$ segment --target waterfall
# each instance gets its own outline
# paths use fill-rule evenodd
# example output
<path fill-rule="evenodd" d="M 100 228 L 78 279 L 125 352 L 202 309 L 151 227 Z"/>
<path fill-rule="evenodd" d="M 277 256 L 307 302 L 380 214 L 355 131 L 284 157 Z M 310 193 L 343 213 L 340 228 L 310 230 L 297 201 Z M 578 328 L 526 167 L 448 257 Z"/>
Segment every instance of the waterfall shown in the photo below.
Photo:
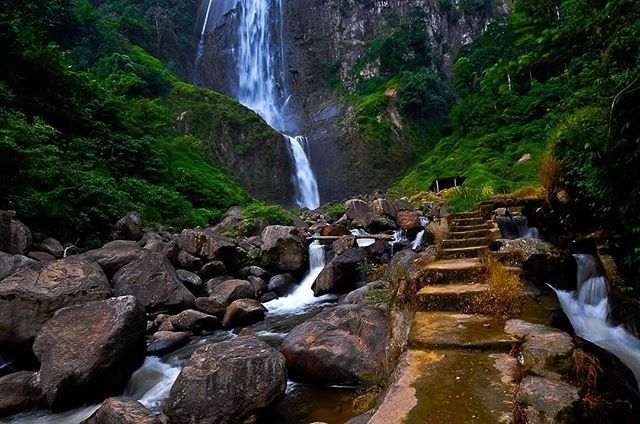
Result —
<path fill-rule="evenodd" d="M 507 215 L 498 215 L 496 218 L 502 237 L 506 239 L 511 239 L 511 240 L 519 238 L 532 239 L 539 239 L 539 230 L 535 227 L 529 227 L 527 217 L 523 215 L 513 215 L 507 211 Z"/>
<path fill-rule="evenodd" d="M 312 288 L 313 284 L 325 265 L 325 254 L 324 247 L 318 241 L 314 241 L 309 247 L 310 268 L 308 273 L 296 288 L 288 295 L 264 304 L 270 314 L 277 314 L 277 315 L 298 313 L 303 311 L 310 306 L 323 302 L 332 300 L 336 297 L 329 295 L 315 297 Z"/>
<path fill-rule="evenodd" d="M 287 131 L 288 117 L 286 113 L 287 100 L 284 61 L 283 13 L 281 0 L 240 0 L 239 49 L 237 64 L 238 89 L 236 95 L 239 102 L 258 113 L 270 126 L 281 132 Z M 296 188 L 296 206 L 317 209 L 320 205 L 317 181 L 310 164 L 308 152 L 307 139 L 302 136 L 290 136 L 285 134 L 284 138 L 288 145 L 294 163 L 295 173 L 293 178 Z M 277 23 L 272 22 L 271 6 L 277 7 Z M 274 41 L 273 32 L 276 27 L 278 39 Z"/>
<path fill-rule="evenodd" d="M 197 77 L 198 73 L 196 72 L 199 67 L 201 63 L 202 58 L 204 54 L 205 44 L 205 38 L 206 30 L 208 25 L 211 8 L 213 0 L 209 0 L 207 8 L 205 14 L 199 40 L 196 51 L 196 55 L 194 63 L 194 77 L 193 81 L 195 85 L 199 85 L 199 81 Z"/>
<path fill-rule="evenodd" d="M 563 310 L 568 317 L 577 335 L 591 342 L 608 351 L 617 357 L 632 371 L 640 388 L 640 341 L 620 325 L 614 325 L 609 320 L 610 306 L 608 300 L 608 289 L 606 279 L 601 275 L 596 258 L 591 255 L 576 254 L 575 258 L 578 266 L 576 281 L 576 291 L 570 292 L 554 289 Z"/>
<path fill-rule="evenodd" d="M 420 224 L 422 228 L 422 229 L 416 236 L 412 244 L 412 250 L 416 250 L 420 245 L 421 247 L 424 237 L 425 231 L 426 231 L 425 227 L 429 222 L 428 218 L 422 216 L 418 219 L 420 219 Z"/>

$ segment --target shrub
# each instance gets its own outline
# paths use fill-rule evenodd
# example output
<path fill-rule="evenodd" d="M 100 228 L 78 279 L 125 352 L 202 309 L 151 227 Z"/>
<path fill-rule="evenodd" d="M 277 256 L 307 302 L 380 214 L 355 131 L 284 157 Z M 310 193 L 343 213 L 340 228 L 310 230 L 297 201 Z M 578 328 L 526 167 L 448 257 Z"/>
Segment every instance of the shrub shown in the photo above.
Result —
<path fill-rule="evenodd" d="M 525 304 L 526 296 L 523 283 L 518 274 L 511 271 L 506 268 L 490 256 L 484 256 L 483 261 L 486 268 L 488 289 L 476 298 L 472 303 L 471 308 L 475 312 L 489 314 L 503 320 L 513 317 L 522 311 Z"/>
<path fill-rule="evenodd" d="M 323 208 L 325 213 L 326 214 L 334 220 L 338 220 L 339 219 L 346 213 L 346 208 L 343 203 L 334 203 Z"/>
<path fill-rule="evenodd" d="M 255 228 L 255 222 L 257 218 L 263 218 L 271 225 L 291 225 L 292 223 L 291 212 L 278 205 L 267 204 L 259 202 L 254 202 L 249 205 L 243 210 L 242 215 L 244 219 L 244 228 L 247 233 L 252 232 Z"/>

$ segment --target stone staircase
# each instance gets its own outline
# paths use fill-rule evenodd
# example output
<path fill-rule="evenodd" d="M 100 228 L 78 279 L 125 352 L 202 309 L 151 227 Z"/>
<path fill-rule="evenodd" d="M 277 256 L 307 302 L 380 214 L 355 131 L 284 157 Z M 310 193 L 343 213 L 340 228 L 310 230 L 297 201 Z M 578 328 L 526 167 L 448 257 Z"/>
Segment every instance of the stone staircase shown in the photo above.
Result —
<path fill-rule="evenodd" d="M 406 351 L 401 357 L 394 382 L 388 391 L 382 404 L 369 423 L 381 424 L 406 423 L 410 424 L 441 423 L 505 423 L 513 421 L 513 395 L 511 383 L 503 381 L 500 369 L 502 364 L 509 360 L 509 353 L 517 340 L 505 333 L 502 326 L 489 316 L 466 313 L 471 301 L 489 288 L 484 281 L 485 269 L 479 256 L 488 249 L 488 245 L 498 230 L 494 222 L 485 220 L 479 211 L 449 215 L 450 237 L 440 245 L 439 259 L 424 267 L 418 293 L 418 309 L 415 313 Z"/>

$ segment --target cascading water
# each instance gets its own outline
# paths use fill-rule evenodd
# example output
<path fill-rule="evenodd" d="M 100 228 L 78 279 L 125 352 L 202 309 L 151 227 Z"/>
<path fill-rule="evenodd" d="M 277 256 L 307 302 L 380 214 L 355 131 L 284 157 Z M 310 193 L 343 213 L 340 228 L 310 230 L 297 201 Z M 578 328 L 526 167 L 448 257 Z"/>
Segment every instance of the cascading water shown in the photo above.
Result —
<path fill-rule="evenodd" d="M 425 226 L 428 224 L 429 220 L 425 217 L 421 216 L 420 219 L 420 224 L 423 229 L 417 234 L 412 244 L 412 249 L 415 250 L 420 246 L 422 245 L 423 240 L 425 232 Z"/>
<path fill-rule="evenodd" d="M 325 253 L 324 248 L 317 240 L 309 245 L 309 251 L 310 267 L 309 271 L 300 284 L 287 296 L 265 303 L 265 306 L 270 314 L 287 314 L 300 312 L 304 311 L 307 307 L 323 302 L 329 301 L 335 298 L 329 295 L 315 297 L 312 288 L 313 284 L 325 265 Z"/>
<path fill-rule="evenodd" d="M 532 239 L 540 239 L 538 228 L 534 227 L 529 227 L 528 218 L 523 215 L 513 215 L 507 211 L 507 215 L 498 215 L 496 218 L 497 223 L 503 238 L 508 239 L 515 239 L 519 238 Z"/>
<path fill-rule="evenodd" d="M 590 255 L 578 254 L 575 257 L 578 266 L 576 291 L 570 292 L 554 289 L 558 297 L 561 307 L 569 319 L 577 335 L 591 342 L 608 351 L 620 359 L 633 373 L 640 388 L 640 340 L 624 329 L 622 325 L 616 326 L 609 322 L 609 314 L 608 289 L 606 280 L 600 273 L 596 258 Z"/>
<path fill-rule="evenodd" d="M 296 202 L 299 208 L 305 207 L 312 209 L 319 208 L 320 202 L 317 182 L 312 171 L 307 152 L 308 148 L 306 137 L 300 136 L 295 137 L 285 136 L 289 140 L 291 150 L 295 165 L 295 183 L 297 190 Z"/>
<path fill-rule="evenodd" d="M 375 239 L 369 238 L 359 238 L 355 241 L 359 247 L 366 247 L 371 245 L 375 243 Z M 368 234 L 362 229 L 354 229 L 350 230 L 350 233 L 356 236 L 362 236 L 366 234 Z"/>
<path fill-rule="evenodd" d="M 208 3 L 203 22 L 202 29 L 200 33 L 199 41 L 196 50 L 196 54 L 194 62 L 194 69 L 195 71 L 199 68 L 204 54 L 205 46 L 205 38 L 206 30 L 208 26 L 213 0 L 208 0 Z M 198 78 L 199 73 L 194 71 L 194 78 L 193 82 L 197 86 L 200 82 Z"/>

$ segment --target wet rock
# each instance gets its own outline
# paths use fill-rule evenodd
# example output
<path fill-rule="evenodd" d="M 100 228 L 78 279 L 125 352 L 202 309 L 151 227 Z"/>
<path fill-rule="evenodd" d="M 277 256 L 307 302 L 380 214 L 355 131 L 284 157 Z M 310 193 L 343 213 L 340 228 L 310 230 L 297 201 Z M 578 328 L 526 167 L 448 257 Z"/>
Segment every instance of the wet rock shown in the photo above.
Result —
<path fill-rule="evenodd" d="M 505 329 L 507 333 L 522 339 L 521 351 L 523 366 L 537 374 L 545 377 L 559 380 L 564 371 L 558 366 L 563 363 L 567 364 L 574 349 L 573 340 L 571 336 L 565 332 L 542 325 L 529 323 L 521 320 L 510 320 L 506 322 Z"/>
<path fill-rule="evenodd" d="M 420 221 L 420 213 L 410 210 L 403 210 L 398 212 L 397 217 L 397 221 L 400 228 L 407 230 L 415 230 L 421 228 Z"/>
<path fill-rule="evenodd" d="M 39 251 L 31 251 L 26 255 L 31 259 L 33 259 L 39 262 L 50 262 L 56 260 L 56 258 L 52 255 L 48 253 Z"/>
<path fill-rule="evenodd" d="M 54 257 L 58 259 L 62 259 L 64 252 L 64 247 L 59 241 L 54 238 L 47 238 L 41 242 L 39 248 L 42 251 L 48 253 Z"/>
<path fill-rule="evenodd" d="M 179 267 L 183 268 L 183 269 L 195 271 L 201 268 L 203 262 L 201 258 L 195 256 L 184 250 L 179 250 L 179 251 L 176 257 L 176 261 Z"/>
<path fill-rule="evenodd" d="M 200 297 L 195 299 L 195 306 L 198 310 L 211 315 L 219 316 L 223 315 L 228 305 L 226 303 L 222 303 L 215 298 L 209 297 Z"/>
<path fill-rule="evenodd" d="M 231 304 L 234 301 L 240 299 L 250 299 L 255 298 L 255 292 L 253 286 L 250 282 L 245 280 L 234 279 L 225 281 L 214 287 L 210 294 L 210 298 L 217 300 L 220 304 L 227 305 Z"/>
<path fill-rule="evenodd" d="M 248 266 L 242 268 L 239 272 L 239 277 L 243 279 L 248 279 L 249 276 L 253 276 L 268 280 L 270 276 L 269 272 L 260 267 L 256 266 Z"/>
<path fill-rule="evenodd" d="M 351 234 L 347 227 L 342 225 L 334 224 L 330 224 L 321 228 L 320 233 L 321 236 L 346 236 Z"/>
<path fill-rule="evenodd" d="M 107 298 L 111 296 L 112 290 L 102 269 L 95 263 L 88 262 L 74 257 L 47 263 L 35 263 L 25 268 L 0 281 L 0 342 L 10 342 L 21 343 L 31 340 L 46 321 L 59 309 L 64 307 Z"/>
<path fill-rule="evenodd" d="M 160 331 L 188 331 L 197 334 L 201 333 L 204 331 L 210 331 L 220 328 L 220 322 L 217 317 L 195 310 L 189 309 L 169 317 L 163 321 L 160 327 Z"/>
<path fill-rule="evenodd" d="M 147 347 L 147 353 L 150 355 L 163 355 L 179 348 L 187 344 L 190 336 L 188 332 L 163 331 L 159 331 L 154 333 L 149 340 Z"/>
<path fill-rule="evenodd" d="M 232 340 L 203 346 L 196 350 L 174 384 L 163 410 L 173 424 L 193 423 L 210 424 L 221 424 L 242 423 L 257 411 L 268 406 L 283 396 L 286 388 L 287 380 L 285 361 L 281 354 L 257 337 L 243 336 Z"/>
<path fill-rule="evenodd" d="M 108 277 L 112 276 L 121 268 L 130 263 L 144 258 L 149 255 L 149 251 L 142 249 L 135 241 L 127 241 L 117 240 L 108 243 L 98 249 L 91 250 L 80 256 L 90 261 L 95 261 L 101 266 Z"/>
<path fill-rule="evenodd" d="M 347 294 L 340 300 L 339 304 L 346 304 L 365 305 L 367 301 L 367 294 L 372 290 L 389 290 L 389 283 L 384 281 L 374 281 L 363 286 Z"/>
<path fill-rule="evenodd" d="M 377 214 L 382 215 L 395 220 L 397 216 L 398 210 L 394 203 L 386 199 L 376 199 L 372 204 L 372 208 Z"/>
<path fill-rule="evenodd" d="M 0 378 L 0 413 L 0 417 L 11 415 L 30 409 L 39 408 L 45 406 L 44 397 L 38 385 L 38 377 L 37 373 L 26 371 L 20 371 Z"/>
<path fill-rule="evenodd" d="M 145 356 L 145 338 L 146 318 L 143 306 L 132 296 L 124 296 L 60 309 L 42 328 L 34 341 L 33 350 L 41 364 L 40 373 L 40 385 L 50 407 L 56 410 L 64 409 L 101 400 L 110 395 L 121 393 L 133 372 L 142 364 Z"/>
<path fill-rule="evenodd" d="M 80 424 L 162 424 L 161 420 L 138 401 L 118 398 L 109 398 L 104 401 L 99 409 L 92 415 Z"/>
<path fill-rule="evenodd" d="M 345 293 L 354 289 L 356 284 L 360 279 L 360 273 L 358 269 L 359 264 L 367 258 L 366 250 L 362 248 L 353 248 L 346 251 L 342 254 L 332 259 L 323 269 L 312 286 L 315 295 L 318 296 L 331 293 Z"/>
<path fill-rule="evenodd" d="M 138 213 L 134 212 L 129 212 L 115 224 L 112 234 L 112 238 L 115 240 L 128 240 L 139 241 L 142 237 L 142 222 Z"/>
<path fill-rule="evenodd" d="M 222 283 L 226 281 L 233 280 L 234 278 L 230 276 L 226 275 L 222 275 L 224 276 L 219 276 L 211 279 L 206 282 L 205 285 L 206 290 L 209 294 L 213 293 L 216 287 Z"/>
<path fill-rule="evenodd" d="M 15 211 L 0 211 L 0 251 L 12 254 L 23 254 L 27 252 L 31 246 L 32 242 L 32 234 L 28 227 L 20 221 L 15 219 Z"/>
<path fill-rule="evenodd" d="M 260 296 L 265 292 L 267 291 L 267 283 L 261 278 L 252 275 L 248 275 L 247 279 L 252 285 L 254 290 L 255 296 L 255 297 L 259 297 Z"/>
<path fill-rule="evenodd" d="M 175 263 L 179 250 L 180 250 L 175 236 L 171 234 L 163 232 L 159 233 L 153 232 L 146 232 L 138 243 L 138 246 L 151 252 L 159 254 L 165 257 L 173 263 Z"/>
<path fill-rule="evenodd" d="M 35 261 L 25 256 L 21 255 L 14 255 L 6 253 L 0 251 L 0 281 L 24 268 L 28 268 L 36 263 Z"/>
<path fill-rule="evenodd" d="M 180 281 L 175 270 L 169 261 L 161 255 L 152 253 L 143 259 L 135 261 L 121 268 L 114 276 L 112 280 L 115 295 L 119 296 L 128 295 L 133 295 L 141 302 L 148 312 L 180 310 L 193 305 L 194 296 Z"/>
<path fill-rule="evenodd" d="M 348 250 L 357 246 L 356 237 L 352 235 L 348 235 L 339 238 L 332 243 L 331 247 L 336 254 L 336 255 L 340 255 Z"/>
<path fill-rule="evenodd" d="M 276 275 L 270 279 L 268 285 L 267 290 L 270 292 L 275 292 L 279 296 L 283 296 L 287 294 L 296 281 L 293 275 L 289 273 L 285 273 Z"/>
<path fill-rule="evenodd" d="M 374 218 L 375 214 L 372 208 L 365 202 L 361 200 L 357 199 L 353 199 L 345 202 L 346 210 L 346 216 L 357 226 L 362 227 L 366 227 L 370 225 Z"/>
<path fill-rule="evenodd" d="M 208 280 L 212 278 L 227 274 L 227 270 L 223 262 L 219 261 L 210 261 L 203 266 L 198 272 L 198 275 L 204 280 Z"/>
<path fill-rule="evenodd" d="M 262 240 L 261 255 L 264 263 L 268 264 L 270 268 L 278 272 L 301 272 L 306 269 L 307 263 L 307 258 L 306 241 L 303 236 L 297 228 L 289 226 L 269 226 L 263 231 L 261 236 Z"/>
<path fill-rule="evenodd" d="M 383 367 L 387 337 L 387 323 L 384 314 L 377 310 L 357 305 L 342 305 L 321 312 L 292 330 L 284 339 L 281 350 L 287 361 L 287 368 L 300 378 L 326 384 L 361 384 L 373 378 L 382 377 L 384 372 Z"/>
<path fill-rule="evenodd" d="M 200 291 L 203 287 L 203 282 L 201 278 L 196 274 L 192 272 L 185 270 L 180 269 L 175 271 L 180 282 L 192 292 L 196 291 Z"/>
<path fill-rule="evenodd" d="M 179 242 L 180 248 L 193 255 L 208 261 L 219 260 L 224 260 L 235 253 L 235 245 L 233 241 L 211 231 L 198 228 L 193 229 L 186 229 L 182 231 L 179 237 Z"/>
<path fill-rule="evenodd" d="M 239 326 L 249 325 L 264 319 L 266 309 L 259 301 L 252 299 L 240 299 L 232 302 L 226 310 L 222 324 L 224 328 L 241 327 Z"/>
<path fill-rule="evenodd" d="M 265 293 L 259 299 L 262 304 L 266 303 L 276 299 L 279 297 L 277 293 L 270 291 Z"/>
<path fill-rule="evenodd" d="M 538 423 L 569 423 L 576 422 L 576 413 L 580 398 L 578 388 L 558 380 L 550 380 L 545 378 L 534 376 L 525 376 L 521 382 L 516 397 L 516 401 L 524 408 L 527 420 L 527 422 Z"/>

